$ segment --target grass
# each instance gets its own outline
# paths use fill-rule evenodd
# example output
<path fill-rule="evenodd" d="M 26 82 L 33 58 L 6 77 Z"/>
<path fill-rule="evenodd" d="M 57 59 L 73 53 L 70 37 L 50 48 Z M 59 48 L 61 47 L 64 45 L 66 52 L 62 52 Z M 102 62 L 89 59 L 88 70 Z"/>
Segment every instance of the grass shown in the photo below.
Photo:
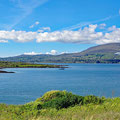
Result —
<path fill-rule="evenodd" d="M 29 63 L 17 62 L 12 62 L 4 61 L 0 61 L 0 68 L 60 68 L 64 66 L 58 65 L 54 65 L 40 64 L 33 64 Z"/>
<path fill-rule="evenodd" d="M 94 96 L 81 96 L 75 95 L 71 93 L 64 91 L 51 91 L 49 92 L 48 92 L 41 97 L 36 100 L 37 101 L 32 102 L 22 105 L 12 105 L 0 104 L 0 120 L 119 120 L 120 118 L 120 98 L 109 98 L 101 97 L 101 98 Z"/>

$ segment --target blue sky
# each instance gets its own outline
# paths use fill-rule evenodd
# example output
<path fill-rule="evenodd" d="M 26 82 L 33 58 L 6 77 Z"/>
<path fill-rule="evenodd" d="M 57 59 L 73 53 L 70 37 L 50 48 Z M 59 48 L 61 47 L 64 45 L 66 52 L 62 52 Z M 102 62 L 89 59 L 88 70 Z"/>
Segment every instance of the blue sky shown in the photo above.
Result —
<path fill-rule="evenodd" d="M 63 52 L 78 52 L 83 50 L 87 48 L 98 44 L 102 44 L 114 42 L 120 42 L 120 4 L 120 0 L 1 0 L 0 5 L 0 56 L 2 57 L 18 55 L 25 53 L 34 54 L 40 53 L 55 54 L 59 54 Z"/>

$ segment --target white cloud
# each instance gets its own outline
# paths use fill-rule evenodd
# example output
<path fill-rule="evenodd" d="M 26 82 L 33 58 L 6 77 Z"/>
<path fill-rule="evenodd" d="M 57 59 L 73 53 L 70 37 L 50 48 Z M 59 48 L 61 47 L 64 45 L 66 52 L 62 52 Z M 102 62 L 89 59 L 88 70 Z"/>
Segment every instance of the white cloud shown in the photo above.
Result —
<path fill-rule="evenodd" d="M 51 54 L 53 55 L 57 54 L 57 51 L 55 50 L 51 50 Z"/>
<path fill-rule="evenodd" d="M 99 25 L 99 29 L 105 29 L 106 25 L 104 22 L 103 24 L 101 24 Z"/>
<path fill-rule="evenodd" d="M 39 25 L 39 21 L 36 21 L 34 24 L 29 27 L 29 28 L 33 28 L 38 25 Z"/>
<path fill-rule="evenodd" d="M 46 54 L 56 55 L 58 52 L 55 50 L 51 50 L 50 52 L 46 52 Z"/>
<path fill-rule="evenodd" d="M 100 26 L 96 24 L 94 25 L 90 25 L 87 27 L 83 27 L 85 28 L 76 31 L 68 30 L 59 31 L 49 32 L 42 32 L 44 33 L 37 32 L 15 31 L 16 30 L 8 31 L 0 31 L 0 42 L 8 42 L 10 40 L 18 42 L 27 42 L 31 41 L 36 40 L 36 42 L 40 43 L 41 42 L 55 42 L 72 43 L 76 43 L 93 44 L 101 44 L 115 42 L 120 42 L 120 28 L 116 28 L 116 26 L 112 26 L 111 28 L 107 28 L 112 31 L 105 32 L 107 33 L 101 32 L 96 32 L 96 29 Z"/>
<path fill-rule="evenodd" d="M 37 53 L 33 51 L 33 52 L 24 53 L 24 55 L 39 55 L 43 53 Z"/>
<path fill-rule="evenodd" d="M 98 44 L 113 43 L 113 42 L 116 43 L 120 43 L 120 28 L 117 28 L 117 29 L 109 33 L 105 33 L 105 34 L 98 42 Z"/>
<path fill-rule="evenodd" d="M 39 21 L 36 21 L 35 24 L 38 25 L 39 23 Z"/>
<path fill-rule="evenodd" d="M 46 54 L 51 54 L 48 52 L 46 52 Z"/>
<path fill-rule="evenodd" d="M 43 27 L 37 31 L 41 33 L 42 32 L 48 31 L 51 31 L 51 28 L 49 27 Z"/>
<path fill-rule="evenodd" d="M 117 29 L 115 25 L 113 25 L 113 26 L 108 28 L 108 31 L 115 31 Z"/>
<path fill-rule="evenodd" d="M 67 54 L 68 52 L 66 50 L 65 52 L 61 52 L 60 54 Z"/>
<path fill-rule="evenodd" d="M 74 43 L 95 43 L 96 39 L 100 39 L 103 35 L 103 33 L 101 32 L 95 32 L 95 30 L 97 27 L 97 25 L 89 25 L 89 27 L 85 27 L 83 30 L 73 31 L 63 30 L 65 31 L 58 31 L 47 33 L 49 32 L 39 33 L 37 37 L 37 42 L 59 42 Z"/>
<path fill-rule="evenodd" d="M 17 31 L 14 30 L 10 31 L 0 31 L 0 40 L 5 41 L 12 40 L 18 42 L 26 42 L 33 41 L 35 38 L 37 34 L 36 32 L 31 32 L 21 31 Z"/>
<path fill-rule="evenodd" d="M 0 43 L 8 43 L 8 40 L 0 40 Z"/>

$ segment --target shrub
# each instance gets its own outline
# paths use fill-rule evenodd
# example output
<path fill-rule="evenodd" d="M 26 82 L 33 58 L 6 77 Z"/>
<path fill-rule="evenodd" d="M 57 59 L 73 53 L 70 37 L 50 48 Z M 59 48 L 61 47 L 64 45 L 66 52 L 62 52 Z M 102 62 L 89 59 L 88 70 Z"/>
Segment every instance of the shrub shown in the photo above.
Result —
<path fill-rule="evenodd" d="M 40 109 L 43 108 L 47 108 L 49 107 L 58 109 L 70 107 L 68 106 L 74 106 L 78 104 L 81 105 L 92 103 L 95 104 L 99 104 L 103 102 L 104 101 L 103 99 L 92 95 L 90 96 L 85 96 L 85 97 L 72 94 L 72 93 L 64 91 L 52 91 L 48 92 L 40 98 L 35 101 L 40 102 L 42 101 L 42 104 L 38 105 L 41 107 L 39 107 Z"/>
<path fill-rule="evenodd" d="M 83 99 L 83 97 L 74 96 L 68 97 L 70 96 L 63 96 L 65 97 L 61 97 L 59 98 L 53 99 L 50 101 L 46 102 L 43 104 L 43 108 L 51 107 L 54 108 L 58 109 L 70 107 L 68 106 L 75 106 L 77 104 L 81 103 L 81 102 Z"/>
<path fill-rule="evenodd" d="M 42 109 L 42 106 L 40 102 L 35 102 L 33 105 L 33 109 L 35 110 L 39 110 Z"/>
<path fill-rule="evenodd" d="M 36 101 L 38 102 L 43 101 L 41 102 L 46 102 L 52 100 L 52 99 L 64 96 L 67 92 L 65 91 L 53 90 L 55 91 L 50 91 L 46 93 L 40 98 L 39 97 Z"/>
<path fill-rule="evenodd" d="M 104 102 L 105 98 L 100 98 L 93 95 L 87 96 L 81 96 L 75 95 L 70 92 L 64 91 L 59 91 L 55 90 L 57 91 L 51 91 L 46 93 L 40 98 L 35 101 L 38 105 L 36 107 L 37 109 L 48 108 L 57 108 L 55 109 L 67 108 L 71 106 L 74 106 L 79 104 L 80 105 L 89 104 L 91 103 L 96 104 L 100 104 Z"/>
<path fill-rule="evenodd" d="M 104 100 L 101 98 L 97 97 L 93 95 L 89 95 L 91 96 L 85 96 L 83 102 L 83 104 L 87 104 L 91 103 L 98 104 L 103 103 Z"/>

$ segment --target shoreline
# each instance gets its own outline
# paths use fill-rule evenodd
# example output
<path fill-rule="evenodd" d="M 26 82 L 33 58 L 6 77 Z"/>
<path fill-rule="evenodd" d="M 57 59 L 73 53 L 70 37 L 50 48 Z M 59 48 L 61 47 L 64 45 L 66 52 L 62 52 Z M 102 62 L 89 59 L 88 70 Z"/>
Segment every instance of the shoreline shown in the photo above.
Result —
<path fill-rule="evenodd" d="M 0 61 L 0 73 L 15 73 L 13 72 L 8 72 L 1 69 L 10 68 L 56 68 L 63 69 L 68 68 L 67 65 L 58 65 L 50 64 L 52 65 L 46 64 L 34 64 L 30 63 L 16 62 L 12 62 L 4 61 Z"/>
<path fill-rule="evenodd" d="M 38 64 L 30 64 L 29 66 L 29 63 L 27 67 L 27 65 L 25 66 L 23 66 L 19 67 L 21 66 L 11 67 L 12 66 L 8 67 L 1 67 L 0 69 L 0 73 L 16 73 L 11 71 L 9 72 L 2 69 L 13 68 L 55 68 L 62 69 L 69 68 L 67 66 L 69 65 L 54 65 L 42 64 L 44 65 Z"/>

